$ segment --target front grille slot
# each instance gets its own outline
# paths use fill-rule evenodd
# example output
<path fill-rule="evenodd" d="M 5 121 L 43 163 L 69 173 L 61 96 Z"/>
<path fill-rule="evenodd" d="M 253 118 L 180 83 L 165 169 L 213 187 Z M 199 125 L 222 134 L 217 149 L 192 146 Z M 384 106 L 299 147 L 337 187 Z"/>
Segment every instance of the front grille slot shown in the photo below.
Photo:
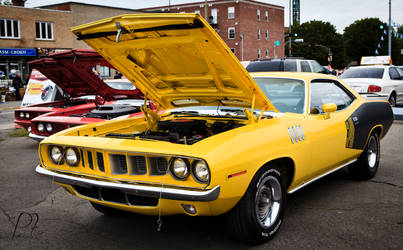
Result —
<path fill-rule="evenodd" d="M 82 149 L 80 149 L 81 161 L 83 167 L 85 167 L 84 154 Z"/>
<path fill-rule="evenodd" d="M 76 191 L 78 193 L 81 195 L 92 198 L 97 199 L 99 199 L 98 187 L 90 187 L 90 188 L 79 186 L 74 185 L 73 187 Z"/>
<path fill-rule="evenodd" d="M 147 169 L 145 157 L 143 156 L 128 156 L 129 167 L 130 171 L 130 175 L 143 175 L 147 173 Z"/>
<path fill-rule="evenodd" d="M 93 170 L 94 169 L 93 162 L 92 152 L 91 151 L 87 151 L 87 156 L 88 160 L 89 168 Z"/>
<path fill-rule="evenodd" d="M 154 207 L 158 205 L 158 198 L 144 196 L 134 195 L 127 194 L 127 199 L 129 203 L 129 205 L 138 206 L 147 206 Z"/>
<path fill-rule="evenodd" d="M 126 155 L 115 154 L 111 154 L 110 157 L 110 161 L 111 173 L 116 175 L 123 174 L 127 174 L 127 166 Z"/>
<path fill-rule="evenodd" d="M 165 175 L 167 171 L 168 165 L 167 159 L 163 157 L 148 157 L 148 164 L 150 171 L 150 175 Z"/>
<path fill-rule="evenodd" d="M 100 188 L 100 191 L 101 199 L 107 201 L 115 202 L 124 204 L 128 203 L 126 201 L 125 193 L 117 189 L 104 188 Z"/>
<path fill-rule="evenodd" d="M 72 186 L 77 193 L 83 196 L 90 198 L 96 199 L 96 200 L 112 202 L 132 206 L 140 206 L 155 207 L 158 205 L 159 199 L 154 197 L 143 196 L 137 195 L 127 194 L 118 189 L 99 187 L 91 186 L 93 187 L 85 187 L 74 185 Z"/>
<path fill-rule="evenodd" d="M 97 162 L 98 168 L 100 171 L 105 172 L 104 163 L 103 154 L 101 152 L 97 152 L 96 154 L 97 158 Z"/>

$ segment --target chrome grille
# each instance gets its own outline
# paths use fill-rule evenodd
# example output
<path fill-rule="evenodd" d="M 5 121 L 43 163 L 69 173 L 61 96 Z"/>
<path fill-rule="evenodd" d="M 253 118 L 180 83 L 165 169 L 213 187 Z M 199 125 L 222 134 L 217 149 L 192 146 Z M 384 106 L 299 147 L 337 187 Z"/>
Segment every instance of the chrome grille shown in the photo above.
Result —
<path fill-rule="evenodd" d="M 128 156 L 129 167 L 130 171 L 130 175 L 143 175 L 147 173 L 147 171 L 146 160 L 144 156 Z"/>
<path fill-rule="evenodd" d="M 150 175 L 165 175 L 167 171 L 168 165 L 167 159 L 163 157 L 150 157 L 148 158 L 148 162 L 150 173 Z"/>

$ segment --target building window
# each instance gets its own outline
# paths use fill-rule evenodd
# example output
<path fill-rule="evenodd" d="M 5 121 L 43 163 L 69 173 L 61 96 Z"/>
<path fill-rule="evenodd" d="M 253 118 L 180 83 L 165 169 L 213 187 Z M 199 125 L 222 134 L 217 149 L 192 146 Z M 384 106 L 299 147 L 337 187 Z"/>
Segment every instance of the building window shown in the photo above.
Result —
<path fill-rule="evenodd" d="M 233 7 L 228 7 L 228 19 L 234 19 L 235 17 L 235 8 Z"/>
<path fill-rule="evenodd" d="M 230 49 L 235 55 L 235 48 L 230 48 Z"/>
<path fill-rule="evenodd" d="M 266 48 L 265 55 L 266 58 L 269 58 L 269 50 L 270 49 Z"/>
<path fill-rule="evenodd" d="M 200 10 L 195 10 L 194 13 L 200 14 Z"/>
<path fill-rule="evenodd" d="M 235 39 L 235 28 L 234 27 L 230 27 L 229 29 L 228 27 L 228 39 Z"/>
<path fill-rule="evenodd" d="M 213 9 L 211 9 L 211 14 L 210 23 L 212 24 L 216 24 L 218 23 L 217 14 L 217 9 L 215 8 Z"/>
<path fill-rule="evenodd" d="M 0 38 L 6 38 L 19 39 L 20 37 L 20 22 L 19 20 L 7 19 L 0 19 Z"/>
<path fill-rule="evenodd" d="M 105 66 L 100 66 L 100 70 L 99 72 L 102 78 L 103 77 L 110 77 L 111 74 L 110 69 L 109 67 Z"/>
<path fill-rule="evenodd" d="M 257 58 L 260 59 L 261 57 L 261 50 L 262 49 L 258 48 L 258 54 Z"/>
<path fill-rule="evenodd" d="M 39 40 L 52 40 L 54 39 L 53 32 L 53 23 L 49 22 L 41 22 L 37 21 L 36 24 L 36 39 Z"/>
<path fill-rule="evenodd" d="M 269 33 L 267 29 L 265 34 L 266 40 L 269 40 Z"/>
<path fill-rule="evenodd" d="M 260 40 L 261 34 L 260 29 L 258 29 L 257 38 L 259 40 Z"/>
<path fill-rule="evenodd" d="M 269 18 L 267 9 L 265 12 L 265 21 L 268 22 L 268 18 Z"/>
<path fill-rule="evenodd" d="M 257 20 L 261 21 L 260 20 L 260 10 L 258 8 L 257 13 Z"/>

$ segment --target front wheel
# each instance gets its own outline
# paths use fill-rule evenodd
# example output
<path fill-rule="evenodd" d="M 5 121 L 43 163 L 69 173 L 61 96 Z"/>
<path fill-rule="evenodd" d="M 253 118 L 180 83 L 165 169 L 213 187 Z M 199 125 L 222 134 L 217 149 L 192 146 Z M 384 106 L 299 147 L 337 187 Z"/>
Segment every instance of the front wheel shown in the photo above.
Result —
<path fill-rule="evenodd" d="M 256 244 L 262 243 L 271 239 L 278 231 L 283 219 L 286 202 L 286 188 L 280 170 L 276 167 L 267 168 L 267 167 L 258 171 L 249 186 L 244 196 L 239 202 L 227 215 L 227 225 L 229 230 L 236 239 L 239 239 L 249 243 Z"/>
<path fill-rule="evenodd" d="M 364 150 L 356 162 L 349 166 L 349 170 L 353 177 L 357 179 L 361 179 L 363 180 L 372 178 L 376 175 L 379 164 L 380 156 L 380 144 L 378 135 L 374 132 L 372 132 L 369 138 L 366 146 Z"/>

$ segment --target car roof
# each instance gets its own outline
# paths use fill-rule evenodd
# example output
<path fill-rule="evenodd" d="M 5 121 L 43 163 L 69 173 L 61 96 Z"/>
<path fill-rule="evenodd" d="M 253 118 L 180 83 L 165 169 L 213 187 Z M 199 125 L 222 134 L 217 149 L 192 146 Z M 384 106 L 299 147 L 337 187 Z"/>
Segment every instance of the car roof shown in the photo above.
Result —
<path fill-rule="evenodd" d="M 324 79 L 339 80 L 337 77 L 330 75 L 323 74 L 319 73 L 305 72 L 252 72 L 249 74 L 253 77 L 266 77 L 277 78 L 275 77 L 284 78 L 297 78 L 303 80 L 320 79 Z"/>
<path fill-rule="evenodd" d="M 393 65 L 368 65 L 364 66 L 353 66 L 348 69 L 361 68 L 383 68 L 396 67 Z"/>

